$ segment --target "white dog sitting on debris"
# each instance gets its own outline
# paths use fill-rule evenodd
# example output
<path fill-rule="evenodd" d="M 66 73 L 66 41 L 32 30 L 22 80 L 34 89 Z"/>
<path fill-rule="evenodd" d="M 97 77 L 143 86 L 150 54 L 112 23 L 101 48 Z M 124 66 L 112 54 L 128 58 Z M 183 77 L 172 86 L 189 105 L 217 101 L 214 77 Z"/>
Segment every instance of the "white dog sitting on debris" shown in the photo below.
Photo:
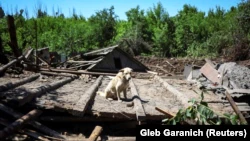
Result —
<path fill-rule="evenodd" d="M 127 89 L 129 86 L 129 81 L 131 78 L 131 74 L 133 70 L 133 69 L 127 67 L 122 69 L 121 69 L 116 76 L 112 78 L 112 79 L 109 83 L 104 92 L 102 92 L 98 91 L 97 94 L 106 98 L 106 99 L 110 98 L 114 99 L 118 99 L 119 102 L 121 102 L 121 97 L 120 93 L 123 92 L 125 100 L 126 98 L 127 100 Z"/>

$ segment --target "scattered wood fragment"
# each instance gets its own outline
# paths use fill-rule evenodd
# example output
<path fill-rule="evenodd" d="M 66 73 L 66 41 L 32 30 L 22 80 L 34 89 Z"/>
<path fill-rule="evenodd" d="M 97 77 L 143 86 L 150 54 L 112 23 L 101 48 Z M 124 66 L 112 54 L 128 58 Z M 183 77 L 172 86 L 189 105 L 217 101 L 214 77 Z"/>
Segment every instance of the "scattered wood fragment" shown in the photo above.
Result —
<path fill-rule="evenodd" d="M 142 106 L 141 100 L 138 93 L 135 85 L 133 81 L 133 80 L 132 78 L 129 82 L 130 88 L 132 89 L 130 89 L 132 96 L 134 105 L 134 109 L 136 113 L 137 121 L 141 122 L 146 120 L 146 116 L 143 105 Z"/>
<path fill-rule="evenodd" d="M 40 75 L 38 74 L 36 74 L 29 77 L 27 77 L 16 82 L 9 82 L 5 84 L 1 85 L 0 86 L 0 92 L 6 91 L 17 87 L 26 83 L 36 80 L 38 78 L 39 78 Z"/>
<path fill-rule="evenodd" d="M 99 136 L 103 130 L 104 129 L 100 126 L 96 126 L 92 132 L 89 138 L 88 137 L 88 141 L 96 141 Z"/>
<path fill-rule="evenodd" d="M 17 132 L 22 133 L 34 138 L 35 139 L 41 140 L 44 141 L 50 141 L 48 139 L 43 137 L 43 135 L 34 131 L 25 129 L 24 130 L 20 130 Z M 0 124 L 3 124 L 1 125 L 7 126 L 11 124 L 10 122 L 4 119 L 0 118 Z"/>
<path fill-rule="evenodd" d="M 242 114 L 241 112 L 235 103 L 230 94 L 226 91 L 225 95 L 226 95 L 227 98 L 230 103 L 230 104 L 232 107 L 235 113 L 239 116 L 240 120 L 241 123 L 244 124 L 248 124 L 245 118 Z"/>
<path fill-rule="evenodd" d="M 51 129 L 46 126 L 45 126 L 40 123 L 36 121 L 32 121 L 34 122 L 27 123 L 36 129 L 50 136 L 62 139 L 65 139 L 65 137 L 57 132 Z M 0 103 L 0 110 L 17 119 L 18 118 L 22 117 L 24 115 L 22 114 L 17 112 L 13 110 L 13 109 L 6 106 Z"/>
<path fill-rule="evenodd" d="M 169 61 L 166 60 L 166 61 L 171 67 L 176 68 L 176 67 L 172 65 Z"/>
<path fill-rule="evenodd" d="M 39 96 L 47 92 L 58 88 L 72 81 L 78 77 L 73 76 L 71 77 L 69 77 L 47 85 L 41 86 L 35 89 L 36 90 L 28 91 L 28 93 L 24 98 L 20 99 L 17 100 L 19 106 L 22 106 L 27 103 L 34 99 L 34 98 Z"/>
<path fill-rule="evenodd" d="M 227 89 L 228 93 L 232 94 L 235 93 L 239 93 L 250 94 L 250 90 L 248 89 L 231 89 L 233 90 L 228 89 L 228 91 Z"/>
<path fill-rule="evenodd" d="M 218 72 L 211 64 L 207 63 L 200 69 L 200 71 L 201 73 L 212 82 L 215 84 L 219 84 L 220 82 L 219 78 L 218 77 L 219 73 Z"/>
<path fill-rule="evenodd" d="M 27 123 L 33 120 L 37 117 L 43 112 L 41 111 L 36 109 L 31 111 L 30 112 L 18 119 L 10 125 L 6 127 L 1 131 L 0 132 L 0 138 L 3 139 L 9 136 L 20 129 L 21 128 Z"/>
<path fill-rule="evenodd" d="M 13 60 L 7 64 L 1 67 L 0 70 L 0 74 L 4 74 L 5 71 L 10 67 L 16 63 L 24 59 L 24 56 L 23 55 L 19 57 L 18 58 Z"/>
<path fill-rule="evenodd" d="M 102 81 L 103 77 L 102 75 L 100 76 L 99 76 L 97 80 L 94 83 L 85 93 L 83 91 L 83 95 L 77 102 L 74 106 L 71 113 L 74 115 L 82 117 L 85 113 L 87 108 L 88 107 L 90 102 L 93 100 L 96 95 L 96 92 Z M 87 94 L 87 98 L 86 96 Z"/>

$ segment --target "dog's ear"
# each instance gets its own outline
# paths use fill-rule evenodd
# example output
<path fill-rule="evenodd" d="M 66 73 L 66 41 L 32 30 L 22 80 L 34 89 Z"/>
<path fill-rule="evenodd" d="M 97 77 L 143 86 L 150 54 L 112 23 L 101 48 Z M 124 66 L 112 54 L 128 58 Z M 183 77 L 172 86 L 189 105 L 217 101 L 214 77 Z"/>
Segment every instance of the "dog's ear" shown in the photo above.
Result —
<path fill-rule="evenodd" d="M 119 72 L 124 72 L 124 69 L 120 69 Z"/>

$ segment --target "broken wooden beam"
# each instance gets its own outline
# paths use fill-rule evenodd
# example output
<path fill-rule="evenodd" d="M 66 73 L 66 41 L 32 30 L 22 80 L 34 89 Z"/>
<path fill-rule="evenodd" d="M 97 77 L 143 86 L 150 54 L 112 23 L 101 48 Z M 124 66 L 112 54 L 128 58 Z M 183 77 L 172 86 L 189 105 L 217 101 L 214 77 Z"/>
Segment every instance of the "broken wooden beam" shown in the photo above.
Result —
<path fill-rule="evenodd" d="M 38 79 L 40 75 L 38 74 L 34 74 L 36 75 L 33 75 L 29 77 L 27 77 L 16 82 L 9 82 L 5 84 L 1 85 L 0 86 L 0 92 L 6 91 L 17 87 L 26 83 L 28 83 L 37 79 L 37 77 Z"/>
<path fill-rule="evenodd" d="M 239 109 L 230 95 L 226 90 L 225 94 L 227 98 L 230 103 L 230 104 L 232 107 L 234 111 L 239 117 L 241 124 L 248 124 L 245 118 L 242 114 L 240 110 Z"/>
<path fill-rule="evenodd" d="M 228 90 L 227 89 L 228 93 L 232 94 L 235 93 L 239 93 L 250 94 L 250 90 L 248 89 L 231 89 L 233 90 L 229 89 Z"/>
<path fill-rule="evenodd" d="M 88 137 L 88 141 L 96 141 L 97 139 L 100 135 L 103 130 L 104 129 L 100 126 L 96 126 L 92 132 L 89 138 Z"/>
<path fill-rule="evenodd" d="M 81 63 L 79 64 L 88 63 L 97 63 L 101 61 L 103 59 L 98 59 L 100 60 L 92 61 L 76 61 L 70 60 L 66 62 L 68 63 Z"/>
<path fill-rule="evenodd" d="M 67 77 L 76 76 L 74 74 L 66 73 L 59 73 L 44 71 L 40 71 L 41 74 L 46 75 L 59 76 L 63 76 Z"/>
<path fill-rule="evenodd" d="M 82 115 L 83 117 L 85 113 L 87 109 L 87 108 L 92 100 L 93 100 L 96 95 L 97 90 L 101 83 L 103 78 L 102 74 L 101 76 L 99 76 L 91 87 L 85 92 L 83 92 L 82 97 L 77 102 L 74 106 L 72 110 L 73 111 L 70 111 L 73 115 L 82 117 Z"/>
<path fill-rule="evenodd" d="M 16 63 L 24 59 L 24 56 L 23 55 L 19 57 L 18 58 L 11 61 L 7 64 L 5 65 L 0 68 L 0 74 L 4 74 L 5 71 L 10 67 Z"/>
<path fill-rule="evenodd" d="M 70 70 L 56 69 L 48 69 L 40 68 L 40 71 L 44 71 L 59 72 L 67 73 L 78 74 L 83 74 L 98 75 L 104 75 L 107 76 L 105 75 L 112 76 L 116 76 L 116 73 L 107 73 L 95 72 L 81 71 L 74 71 Z"/>
<path fill-rule="evenodd" d="M 19 130 L 19 133 L 22 133 L 34 138 L 35 139 L 41 140 L 44 141 L 50 141 L 48 139 L 43 137 L 43 135 L 41 135 L 41 134 L 34 131 L 30 131 L 30 130 L 25 129 L 23 130 Z M 1 124 L 7 127 L 8 126 L 11 124 L 10 122 L 4 119 L 0 118 L 0 124 Z"/>
<path fill-rule="evenodd" d="M 42 86 L 39 87 L 34 90 L 30 91 L 28 91 L 26 96 L 21 99 L 19 99 L 17 100 L 18 104 L 16 105 L 21 106 L 22 106 L 27 103 L 31 101 L 35 98 L 38 97 L 47 92 L 58 88 L 72 81 L 77 78 L 76 76 L 72 76 L 67 78 L 54 82 L 53 83 Z"/>
<path fill-rule="evenodd" d="M 33 120 L 40 115 L 41 115 L 42 111 L 36 109 L 31 111 L 30 112 L 18 119 L 10 125 L 6 127 L 2 130 L 0 132 L 0 138 L 3 139 L 9 136 L 17 131 L 24 126 L 24 125 Z"/>
<path fill-rule="evenodd" d="M 176 95 L 176 96 L 181 102 L 185 107 L 188 107 L 189 105 L 188 101 L 190 100 L 187 96 L 179 91 L 167 82 L 163 80 L 160 76 L 155 76 L 154 79 L 161 83 L 162 85 L 163 83 L 163 87 L 175 95 Z"/>
<path fill-rule="evenodd" d="M 40 123 L 36 121 L 32 121 L 32 122 L 27 123 L 36 129 L 50 136 L 62 139 L 65 139 L 65 137 L 57 132 L 51 129 L 46 126 L 45 126 Z M 17 119 L 23 116 L 23 114 L 21 113 L 19 113 L 15 111 L 11 108 L 8 107 L 0 103 L 0 110 Z"/>
<path fill-rule="evenodd" d="M 130 89 L 132 96 L 134 104 L 134 109 L 136 113 L 137 121 L 142 122 L 146 120 L 146 116 L 143 105 L 142 106 L 141 100 L 138 93 L 135 85 L 133 81 L 133 79 L 132 79 L 129 81 Z"/>

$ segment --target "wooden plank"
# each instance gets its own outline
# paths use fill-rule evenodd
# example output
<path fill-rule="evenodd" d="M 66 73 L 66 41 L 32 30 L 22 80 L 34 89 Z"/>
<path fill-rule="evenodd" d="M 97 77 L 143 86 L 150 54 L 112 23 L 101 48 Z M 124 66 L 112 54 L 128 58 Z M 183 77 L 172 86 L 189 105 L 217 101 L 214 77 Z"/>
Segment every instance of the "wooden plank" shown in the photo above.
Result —
<path fill-rule="evenodd" d="M 146 116 L 143 105 L 142 106 L 141 100 L 138 93 L 135 85 L 133 81 L 133 79 L 132 79 L 129 81 L 130 89 L 132 96 L 134 104 L 134 109 L 136 113 L 137 121 L 142 122 L 140 121 L 144 121 L 146 120 Z"/>
<path fill-rule="evenodd" d="M 40 123 L 36 121 L 32 121 L 34 122 L 27 123 L 36 129 L 50 136 L 62 139 L 65 139 L 65 137 L 57 132 Z M 13 109 L 6 106 L 0 103 L 0 110 L 17 119 L 18 118 L 22 117 L 23 115 L 24 114 L 14 111 Z"/>
<path fill-rule="evenodd" d="M 9 136 L 17 131 L 24 126 L 24 125 L 33 120 L 37 117 L 43 112 L 41 111 L 36 109 L 31 111 L 30 112 L 18 119 L 10 125 L 6 127 L 1 131 L 0 132 L 0 139 L 3 139 Z"/>
<path fill-rule="evenodd" d="M 41 74 L 46 75 L 58 76 L 62 76 L 69 77 L 74 76 L 74 74 L 64 73 L 60 73 L 50 72 L 44 71 L 40 71 Z"/>
<path fill-rule="evenodd" d="M 239 109 L 230 95 L 226 90 L 226 93 L 225 94 L 232 107 L 234 111 L 239 117 L 242 124 L 248 124 L 245 118 L 242 114 Z"/>
<path fill-rule="evenodd" d="M 250 89 L 231 89 L 233 90 L 228 89 L 228 91 L 227 89 L 228 93 L 232 94 L 235 93 L 239 93 L 250 94 Z"/>
<path fill-rule="evenodd" d="M 27 77 L 16 82 L 9 82 L 5 84 L 1 85 L 0 86 L 0 92 L 6 91 L 17 87 L 26 83 L 36 80 L 40 75 L 38 74 L 34 74 L 36 75 L 33 75 L 29 77 Z"/>
<path fill-rule="evenodd" d="M 40 71 L 45 71 L 60 72 L 68 73 L 77 74 L 83 74 L 98 75 L 104 75 L 107 76 L 105 75 L 112 76 L 116 76 L 116 73 L 107 73 L 95 72 L 81 71 L 73 71 L 69 70 L 55 69 L 48 69 L 40 68 Z"/>
<path fill-rule="evenodd" d="M 103 130 L 104 129 L 100 126 L 96 126 L 92 132 L 89 138 L 88 137 L 88 141 L 96 141 L 99 136 Z"/>
<path fill-rule="evenodd" d="M 218 85 L 220 82 L 220 81 L 218 77 L 219 74 L 217 70 L 212 67 L 214 66 L 212 66 L 208 63 L 206 63 L 200 70 L 201 73 L 205 76 L 212 82 L 215 84 L 217 83 Z"/>
<path fill-rule="evenodd" d="M 102 81 L 103 77 L 102 75 L 98 77 L 98 78 L 90 88 L 84 93 L 83 94 L 81 98 L 77 102 L 74 106 L 72 110 L 73 111 L 69 111 L 74 115 L 79 116 L 81 117 L 84 116 L 85 113 L 87 108 L 92 100 L 93 100 L 96 95 L 96 92 Z"/>
<path fill-rule="evenodd" d="M 34 90 L 30 91 L 28 91 L 26 96 L 21 99 L 19 99 L 17 100 L 18 104 L 18 106 L 22 106 L 27 103 L 31 101 L 36 97 L 40 96 L 45 93 L 52 90 L 56 89 L 72 81 L 78 77 L 73 76 L 71 77 L 70 77 L 63 79 L 59 81 L 54 82 L 50 84 L 42 86 L 39 87 Z"/>

